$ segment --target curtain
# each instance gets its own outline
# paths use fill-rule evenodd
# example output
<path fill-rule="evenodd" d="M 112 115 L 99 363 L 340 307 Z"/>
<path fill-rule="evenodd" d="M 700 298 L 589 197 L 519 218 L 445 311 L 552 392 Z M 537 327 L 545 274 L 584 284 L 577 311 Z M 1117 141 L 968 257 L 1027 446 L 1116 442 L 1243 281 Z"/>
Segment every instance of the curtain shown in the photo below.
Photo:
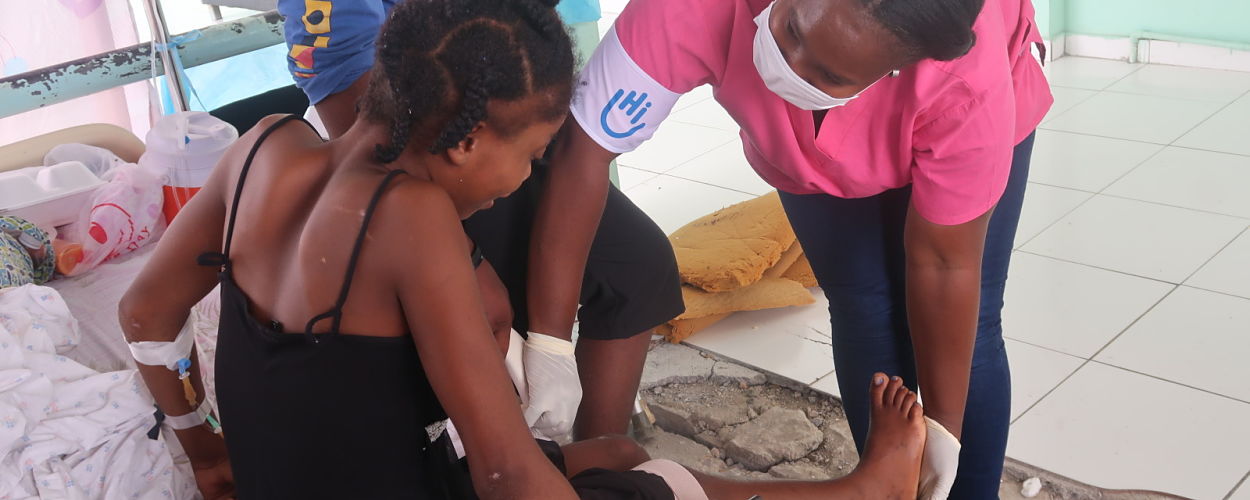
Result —
<path fill-rule="evenodd" d="M 138 43 L 135 19 L 127 0 L 0 0 L 0 74 L 7 76 L 104 52 Z M 0 119 L 0 144 L 7 144 L 44 133 L 86 123 L 111 123 L 130 130 L 141 138 L 146 134 L 154 113 L 150 83 L 146 81 L 108 90 L 43 108 Z"/>

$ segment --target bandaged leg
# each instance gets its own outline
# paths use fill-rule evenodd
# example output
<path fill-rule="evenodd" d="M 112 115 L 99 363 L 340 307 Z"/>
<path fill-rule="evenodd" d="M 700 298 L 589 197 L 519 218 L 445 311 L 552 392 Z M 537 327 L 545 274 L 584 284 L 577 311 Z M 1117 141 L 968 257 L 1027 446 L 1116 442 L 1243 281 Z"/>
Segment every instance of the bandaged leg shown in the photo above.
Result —
<path fill-rule="evenodd" d="M 686 468 L 675 462 L 663 459 L 655 459 L 636 466 L 633 470 L 645 472 L 661 477 L 673 492 L 675 500 L 709 500 L 708 496 L 697 480 Z"/>

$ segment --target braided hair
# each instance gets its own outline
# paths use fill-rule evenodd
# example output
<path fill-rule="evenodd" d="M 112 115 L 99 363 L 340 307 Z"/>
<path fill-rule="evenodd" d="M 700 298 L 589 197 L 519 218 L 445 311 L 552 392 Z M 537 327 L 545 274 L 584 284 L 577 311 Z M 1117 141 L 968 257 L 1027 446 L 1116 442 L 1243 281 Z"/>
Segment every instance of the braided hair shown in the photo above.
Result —
<path fill-rule="evenodd" d="M 493 99 L 516 101 L 536 94 L 545 97 L 539 109 L 528 119 L 555 120 L 566 114 L 573 87 L 574 59 L 571 40 L 554 8 L 558 0 L 408 0 L 393 8 L 378 40 L 376 62 L 362 105 L 366 119 L 391 126 L 390 144 L 375 146 L 375 159 L 386 164 L 396 160 L 412 140 L 421 140 L 430 153 L 437 154 L 452 148 L 464 140 L 477 124 L 488 121 L 505 136 L 519 132 L 525 123 L 499 123 L 487 114 L 487 103 Z"/>

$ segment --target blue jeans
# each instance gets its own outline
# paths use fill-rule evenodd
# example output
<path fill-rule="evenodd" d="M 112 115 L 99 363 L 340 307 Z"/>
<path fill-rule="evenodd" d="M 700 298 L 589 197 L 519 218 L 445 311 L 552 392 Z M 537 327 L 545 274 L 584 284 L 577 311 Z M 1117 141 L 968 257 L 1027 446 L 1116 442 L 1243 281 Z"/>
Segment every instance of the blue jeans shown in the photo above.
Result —
<path fill-rule="evenodd" d="M 873 372 L 902 376 L 914 391 L 917 377 L 905 305 L 905 262 L 903 232 L 911 191 L 907 186 L 863 199 L 843 199 L 828 195 L 805 195 L 781 194 L 782 203 L 830 305 L 835 366 L 842 397 L 856 445 L 863 452 L 869 425 L 868 385 Z M 996 499 L 1003 467 L 1009 429 L 1011 384 L 1009 366 L 1002 335 L 1001 312 L 1010 259 L 1026 186 L 1034 135 L 1028 137 L 1015 148 L 1009 181 L 990 221 L 984 250 L 980 309 L 963 430 L 959 472 L 950 499 Z"/>

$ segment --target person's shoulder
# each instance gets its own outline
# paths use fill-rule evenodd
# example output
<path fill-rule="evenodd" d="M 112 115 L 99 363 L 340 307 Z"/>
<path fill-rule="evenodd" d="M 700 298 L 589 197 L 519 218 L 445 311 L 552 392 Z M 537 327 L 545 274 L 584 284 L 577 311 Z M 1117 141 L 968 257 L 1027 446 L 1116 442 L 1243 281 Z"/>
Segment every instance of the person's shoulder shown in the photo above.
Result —
<path fill-rule="evenodd" d="M 393 270 L 397 286 L 404 287 L 441 273 L 448 263 L 460 258 L 468 259 L 469 249 L 459 215 L 451 198 L 446 191 L 432 183 L 401 174 L 397 176 L 383 193 L 375 209 L 368 236 L 377 256 L 387 262 L 387 267 Z M 396 267 L 394 263 L 404 263 Z"/>
<path fill-rule="evenodd" d="M 418 179 L 406 174 L 400 174 L 393 180 L 382 195 L 376 208 L 375 218 L 380 226 L 404 232 L 426 232 L 441 233 L 461 231 L 459 223 L 459 216 L 450 195 L 443 189 L 432 183 Z"/>

